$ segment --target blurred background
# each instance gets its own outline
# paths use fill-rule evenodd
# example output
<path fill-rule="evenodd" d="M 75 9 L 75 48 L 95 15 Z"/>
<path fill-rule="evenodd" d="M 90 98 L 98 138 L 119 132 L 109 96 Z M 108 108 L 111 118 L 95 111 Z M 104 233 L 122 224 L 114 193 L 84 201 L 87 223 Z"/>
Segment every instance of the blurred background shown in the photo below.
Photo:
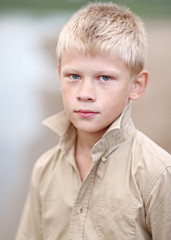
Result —
<path fill-rule="evenodd" d="M 63 109 L 57 73 L 57 63 L 55 51 L 59 31 L 75 10 L 89 2 L 85 0 L 31 0 L 27 1 L 23 0 L 0 0 L 0 114 L 0 200 L 0 240 L 14 240 L 16 231 L 28 189 L 29 181 L 32 169 L 35 162 L 40 155 L 58 142 L 58 137 L 52 132 L 41 125 L 41 121 L 45 118 L 56 113 Z M 171 0 L 123 0 L 115 1 L 127 6 L 136 13 L 142 17 L 145 22 L 148 36 L 148 50 L 147 63 L 146 67 L 149 71 L 150 75 L 150 80 L 149 85 L 145 94 L 139 101 L 133 104 L 133 117 L 136 127 L 137 127 L 170 153 L 171 153 L 171 83 L 171 76 L 170 72 L 171 64 Z"/>

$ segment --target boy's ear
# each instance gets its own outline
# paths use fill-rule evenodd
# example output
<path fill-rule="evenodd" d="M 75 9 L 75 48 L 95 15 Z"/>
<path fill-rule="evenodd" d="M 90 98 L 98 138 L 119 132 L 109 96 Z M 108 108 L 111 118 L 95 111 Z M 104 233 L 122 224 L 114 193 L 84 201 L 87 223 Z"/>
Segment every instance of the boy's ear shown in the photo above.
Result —
<path fill-rule="evenodd" d="M 149 78 L 149 75 L 147 71 L 145 70 L 144 70 L 138 74 L 133 80 L 131 88 L 130 96 L 130 100 L 136 101 L 135 100 L 139 99 L 144 92 L 147 86 Z"/>

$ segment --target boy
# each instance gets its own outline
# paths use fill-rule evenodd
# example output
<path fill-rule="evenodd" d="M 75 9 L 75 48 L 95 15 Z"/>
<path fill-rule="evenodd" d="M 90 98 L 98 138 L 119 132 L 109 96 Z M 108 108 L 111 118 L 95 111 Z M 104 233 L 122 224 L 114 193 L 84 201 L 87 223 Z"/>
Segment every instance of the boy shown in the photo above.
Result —
<path fill-rule="evenodd" d="M 57 49 L 59 64 L 58 69 L 65 112 L 60 113 L 43 122 L 61 136 L 58 146 L 50 150 L 41 157 L 34 168 L 28 197 L 16 240 L 57 240 L 76 239 L 93 240 L 99 239 L 110 240 L 167 240 L 171 239 L 171 156 L 141 133 L 135 129 L 130 116 L 130 101 L 139 99 L 145 90 L 148 82 L 148 72 L 144 70 L 146 46 L 145 32 L 142 21 L 129 10 L 111 3 L 106 4 L 97 3 L 91 4 L 77 12 L 64 27 L 59 37 Z"/>

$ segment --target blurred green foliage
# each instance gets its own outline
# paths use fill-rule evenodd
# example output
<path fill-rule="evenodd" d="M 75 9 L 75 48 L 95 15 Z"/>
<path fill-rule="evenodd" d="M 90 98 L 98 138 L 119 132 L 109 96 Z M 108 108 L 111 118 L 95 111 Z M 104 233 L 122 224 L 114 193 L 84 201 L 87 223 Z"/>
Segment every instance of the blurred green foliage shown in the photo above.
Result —
<path fill-rule="evenodd" d="M 35 12 L 40 14 L 52 11 L 68 11 L 72 12 L 88 3 L 89 2 L 99 2 L 99 0 L 94 0 L 90 1 L 84 0 L 0 0 L 0 11 L 3 12 L 7 10 L 19 10 L 23 11 L 23 10 Z M 153 18 L 171 18 L 171 0 L 111 0 L 111 2 L 118 3 L 125 5 L 142 17 Z M 109 2 L 106 0 L 101 0 L 104 2 Z"/>

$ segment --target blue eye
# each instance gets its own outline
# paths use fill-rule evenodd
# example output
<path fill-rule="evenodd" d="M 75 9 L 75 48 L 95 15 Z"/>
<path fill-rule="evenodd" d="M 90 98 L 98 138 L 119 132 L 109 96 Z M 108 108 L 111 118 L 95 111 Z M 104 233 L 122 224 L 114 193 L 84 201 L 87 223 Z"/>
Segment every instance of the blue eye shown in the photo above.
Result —
<path fill-rule="evenodd" d="M 80 76 L 77 74 L 71 74 L 70 77 L 71 79 L 76 80 L 80 79 Z"/>
<path fill-rule="evenodd" d="M 109 81 L 111 78 L 108 76 L 102 76 L 101 75 L 100 80 L 105 81 Z"/>

